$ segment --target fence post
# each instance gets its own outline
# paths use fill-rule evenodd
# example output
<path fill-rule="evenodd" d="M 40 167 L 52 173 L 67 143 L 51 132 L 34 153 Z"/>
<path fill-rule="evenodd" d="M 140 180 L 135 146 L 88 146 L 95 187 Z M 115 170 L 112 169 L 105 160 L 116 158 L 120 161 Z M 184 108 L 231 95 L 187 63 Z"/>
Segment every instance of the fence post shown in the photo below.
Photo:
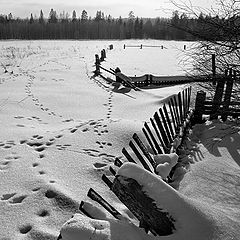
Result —
<path fill-rule="evenodd" d="M 142 49 L 142 43 L 140 46 L 140 49 Z"/>
<path fill-rule="evenodd" d="M 218 117 L 218 114 L 222 100 L 223 92 L 224 90 L 225 78 L 219 78 L 218 81 L 216 88 L 216 90 L 213 100 L 212 111 L 210 115 L 210 120 L 215 119 L 219 118 Z"/>
<path fill-rule="evenodd" d="M 205 111 L 204 106 L 205 108 L 204 104 L 206 97 L 206 92 L 202 91 L 198 91 L 197 94 L 195 103 L 194 118 L 194 123 L 202 123 L 203 121 L 202 116 L 204 113 L 204 109 Z"/>
<path fill-rule="evenodd" d="M 126 46 L 124 43 L 124 48 L 125 50 Z"/>
<path fill-rule="evenodd" d="M 99 75 L 100 71 L 100 66 L 99 68 L 100 62 L 100 60 L 98 54 L 95 54 L 95 63 L 96 69 L 94 73 L 96 74 L 94 75 Z"/>
<path fill-rule="evenodd" d="M 221 117 L 223 121 L 226 121 L 227 119 L 229 108 L 231 97 L 233 86 L 233 80 L 234 80 L 232 75 L 232 71 L 230 68 L 230 74 L 228 78 L 227 78 L 225 94 L 224 98 L 223 107 L 223 111 Z"/>
<path fill-rule="evenodd" d="M 104 54 L 103 50 L 101 50 L 101 54 L 100 61 L 104 61 Z"/>
<path fill-rule="evenodd" d="M 103 57 L 106 58 L 106 50 L 105 49 L 101 50 L 103 51 Z"/>
<path fill-rule="evenodd" d="M 214 53 L 213 55 L 212 53 L 212 73 L 213 85 L 216 85 L 216 63 L 215 58 L 216 58 Z"/>

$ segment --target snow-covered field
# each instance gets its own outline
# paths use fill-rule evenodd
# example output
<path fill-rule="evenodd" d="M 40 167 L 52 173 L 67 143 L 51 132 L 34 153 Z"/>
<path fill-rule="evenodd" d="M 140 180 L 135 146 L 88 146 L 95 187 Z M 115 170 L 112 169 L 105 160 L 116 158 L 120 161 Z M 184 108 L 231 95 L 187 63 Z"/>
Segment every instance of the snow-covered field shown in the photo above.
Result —
<path fill-rule="evenodd" d="M 77 211 L 81 200 L 90 201 L 86 196 L 90 186 L 110 202 L 127 218 L 134 222 L 131 214 L 113 195 L 101 180 L 101 175 L 104 173 L 109 176 L 109 166 L 113 165 L 115 157 L 122 158 L 121 149 L 126 147 L 135 132 L 142 136 L 141 128 L 161 105 L 165 98 L 182 90 L 184 85 L 172 87 L 136 91 L 122 87 L 118 88 L 100 78 L 93 77 L 95 55 L 113 43 L 113 50 L 107 50 L 107 58 L 103 65 L 108 68 L 118 67 L 127 75 L 142 75 L 147 73 L 157 75 L 184 75 L 184 66 L 179 65 L 179 57 L 182 53 L 183 45 L 188 46 L 192 43 L 148 40 L 142 41 L 131 40 L 127 41 L 0 41 L 0 63 L 2 67 L 0 73 L 0 229 L 0 240 L 23 240 L 56 239 L 62 227 L 63 240 L 89 239 L 128 240 L 166 239 L 173 240 L 222 240 L 239 239 L 240 225 L 240 166 L 239 129 L 234 123 L 208 122 L 204 125 L 195 126 L 189 142 L 189 153 L 192 169 L 185 175 L 177 191 L 167 185 L 159 178 L 144 172 L 140 174 L 158 187 L 146 187 L 146 192 L 155 199 L 157 204 L 162 205 L 169 211 L 176 221 L 176 230 L 172 235 L 161 237 L 153 237 L 125 221 L 112 220 L 101 211 L 95 211 L 96 218 L 103 220 L 91 220 L 78 214 L 67 224 L 63 225 Z M 142 172 L 130 164 L 118 172 L 122 175 L 132 175 L 141 182 L 140 176 L 132 174 Z M 157 48 L 131 48 L 123 49 L 123 44 L 132 45 L 163 45 L 165 49 Z"/>

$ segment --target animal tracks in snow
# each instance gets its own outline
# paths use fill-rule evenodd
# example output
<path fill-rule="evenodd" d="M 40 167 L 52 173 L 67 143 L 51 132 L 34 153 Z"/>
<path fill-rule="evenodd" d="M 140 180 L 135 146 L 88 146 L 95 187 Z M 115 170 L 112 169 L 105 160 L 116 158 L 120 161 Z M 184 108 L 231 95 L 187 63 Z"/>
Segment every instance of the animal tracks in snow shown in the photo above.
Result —
<path fill-rule="evenodd" d="M 22 157 L 17 154 L 18 153 L 13 152 L 12 153 L 5 156 L 3 160 L 0 160 L 0 171 L 3 170 L 1 171 L 9 169 L 12 162 L 20 159 Z"/>
<path fill-rule="evenodd" d="M 27 196 L 28 195 L 17 195 L 17 193 L 6 193 L 5 195 L 4 193 L 0 199 L 2 201 L 6 201 L 10 204 L 18 204 L 22 203 Z"/>
<path fill-rule="evenodd" d="M 2 147 L 3 151 L 5 149 L 9 149 L 16 145 L 15 141 L 13 140 L 8 140 L 4 141 L 0 141 L 0 150 Z"/>

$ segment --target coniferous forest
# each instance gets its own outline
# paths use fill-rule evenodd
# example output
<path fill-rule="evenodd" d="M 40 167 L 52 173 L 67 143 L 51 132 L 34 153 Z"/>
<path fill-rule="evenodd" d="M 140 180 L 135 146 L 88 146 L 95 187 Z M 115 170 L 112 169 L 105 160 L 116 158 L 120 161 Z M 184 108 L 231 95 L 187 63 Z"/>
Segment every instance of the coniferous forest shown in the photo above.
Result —
<path fill-rule="evenodd" d="M 198 28 L 199 23 L 201 16 L 198 18 L 189 18 L 184 14 L 180 14 L 176 11 L 173 13 L 171 18 L 143 18 L 135 17 L 132 11 L 129 14 L 128 18 L 114 18 L 109 15 L 107 17 L 102 11 L 97 11 L 95 18 L 88 17 L 87 11 L 83 10 L 80 17 L 77 17 L 75 9 L 71 14 L 63 12 L 59 14 L 55 11 L 52 8 L 46 18 L 41 9 L 39 17 L 33 17 L 33 15 L 26 19 L 14 18 L 11 13 L 7 15 L 0 15 L 0 39 L 133 39 L 140 39 L 145 38 L 169 40 L 197 40 L 197 36 L 194 36 L 187 32 L 182 30 L 188 27 L 188 29 L 194 29 Z M 175 27 L 179 25 L 179 29 Z"/>

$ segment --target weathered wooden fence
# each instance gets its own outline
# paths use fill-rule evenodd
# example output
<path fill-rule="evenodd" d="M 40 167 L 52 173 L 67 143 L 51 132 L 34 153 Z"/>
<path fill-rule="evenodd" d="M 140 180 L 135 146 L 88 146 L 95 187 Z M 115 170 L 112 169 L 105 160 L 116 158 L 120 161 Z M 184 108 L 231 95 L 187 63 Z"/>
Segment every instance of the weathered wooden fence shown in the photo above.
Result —
<path fill-rule="evenodd" d="M 95 64 L 96 68 L 94 72 L 95 74 L 96 75 L 105 78 L 101 73 L 101 70 L 111 74 L 115 76 L 117 82 L 121 82 L 124 85 L 132 88 L 136 90 L 140 90 L 137 88 L 142 88 L 152 86 L 163 86 L 167 85 L 180 84 L 192 82 L 192 79 L 185 76 L 155 76 L 151 74 L 146 74 L 142 76 L 127 76 L 121 72 L 119 68 L 118 67 L 119 71 L 115 71 L 115 70 L 110 68 L 110 70 L 105 68 L 101 66 L 101 62 L 106 58 L 106 52 L 105 49 L 101 50 L 101 57 L 97 53 L 95 56 Z"/>
<path fill-rule="evenodd" d="M 226 121 L 227 117 L 230 116 L 235 117 L 239 117 L 240 115 L 240 102 L 235 101 L 231 101 L 232 95 L 233 86 L 235 79 L 234 75 L 232 75 L 232 71 L 230 71 L 229 74 L 217 79 L 217 83 L 215 93 L 213 99 L 207 99 L 206 92 L 202 91 L 198 91 L 197 93 L 195 105 L 194 121 L 197 123 L 201 123 L 205 120 L 203 119 L 204 115 L 209 115 L 211 120 L 216 119 L 220 116 L 223 121 Z"/>
<path fill-rule="evenodd" d="M 129 146 L 131 153 L 125 148 L 121 150 L 127 161 L 142 165 L 142 167 L 151 172 L 156 174 L 156 163 L 150 152 L 153 154 L 177 152 L 182 142 L 191 122 L 192 113 L 189 109 L 190 105 L 191 87 L 189 87 L 170 98 L 168 102 L 156 112 L 150 120 L 150 122 L 145 122 L 142 130 L 147 142 L 149 146 L 147 147 L 144 142 L 135 132 L 133 135 L 133 139 L 129 142 Z M 153 200 L 142 191 L 142 187 L 136 180 L 116 175 L 116 170 L 110 167 L 110 171 L 115 177 L 113 181 L 103 174 L 102 179 L 111 190 L 119 199 L 134 215 L 139 221 L 139 227 L 144 228 L 146 232 L 150 231 L 152 234 L 162 236 L 172 234 L 175 228 L 174 224 L 174 220 L 166 210 L 158 208 Z M 92 200 L 97 202 L 102 206 L 117 219 L 122 219 L 123 217 L 120 212 L 113 207 L 94 190 L 90 188 L 88 195 Z M 83 213 L 92 218 L 91 214 L 85 208 L 85 202 L 82 201 L 79 208 Z M 123 163 L 119 158 L 115 158 L 115 166 L 120 167 Z M 166 182 L 170 182 L 172 171 L 166 180 Z"/>
<path fill-rule="evenodd" d="M 151 48 L 149 47 L 153 48 L 151 47 L 155 48 L 159 48 L 163 49 L 166 48 L 162 45 L 146 45 L 142 44 L 138 45 L 127 45 L 125 43 L 123 47 L 124 49 L 129 48 L 138 48 L 142 49 L 144 47 L 148 47 Z"/>

